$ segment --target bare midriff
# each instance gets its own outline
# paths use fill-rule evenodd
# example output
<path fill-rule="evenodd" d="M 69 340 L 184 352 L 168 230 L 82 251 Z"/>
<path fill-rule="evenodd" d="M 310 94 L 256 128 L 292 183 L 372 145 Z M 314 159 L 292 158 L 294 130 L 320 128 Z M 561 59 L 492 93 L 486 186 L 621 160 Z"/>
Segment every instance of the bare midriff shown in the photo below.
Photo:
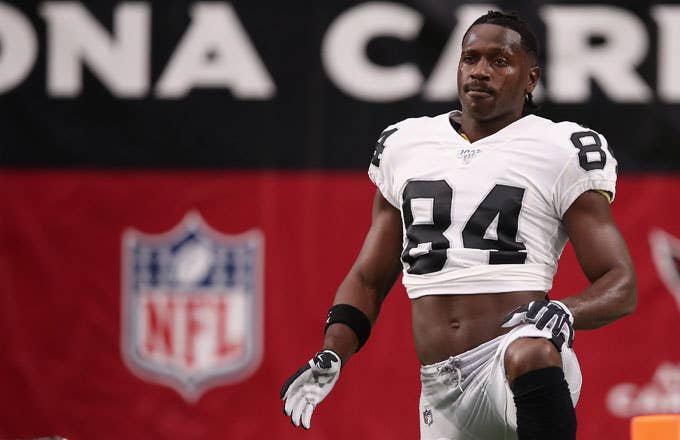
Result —
<path fill-rule="evenodd" d="M 546 292 L 536 291 L 513 292 L 461 295 L 428 295 L 412 300 L 412 322 L 416 353 L 422 365 L 432 364 L 460 354 L 510 331 L 500 326 L 504 317 L 514 309 L 531 301 L 543 299 Z"/>

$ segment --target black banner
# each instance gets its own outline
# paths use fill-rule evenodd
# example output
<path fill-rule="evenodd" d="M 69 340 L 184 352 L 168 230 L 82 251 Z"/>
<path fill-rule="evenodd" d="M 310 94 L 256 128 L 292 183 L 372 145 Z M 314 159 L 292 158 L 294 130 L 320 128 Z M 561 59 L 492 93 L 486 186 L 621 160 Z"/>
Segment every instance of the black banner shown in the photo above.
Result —
<path fill-rule="evenodd" d="M 0 167 L 289 168 L 366 169 L 378 135 L 389 124 L 408 117 L 439 114 L 457 107 L 455 76 L 460 38 L 470 22 L 490 6 L 452 1 L 366 2 L 339 0 L 319 2 L 191 2 L 190 1 L 104 2 L 21 1 L 0 2 Z M 537 99 L 542 106 L 538 113 L 552 120 L 574 120 L 603 133 L 615 151 L 622 171 L 680 170 L 680 30 L 680 5 L 639 2 L 579 4 L 527 1 L 496 2 L 497 6 L 522 13 L 535 29 L 542 44 L 543 77 Z"/>

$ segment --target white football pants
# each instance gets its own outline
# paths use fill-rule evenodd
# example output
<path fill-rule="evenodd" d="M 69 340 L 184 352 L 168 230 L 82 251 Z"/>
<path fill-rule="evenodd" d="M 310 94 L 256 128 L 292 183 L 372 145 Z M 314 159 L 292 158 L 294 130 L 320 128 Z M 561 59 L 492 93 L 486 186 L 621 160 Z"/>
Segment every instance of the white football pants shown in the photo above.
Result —
<path fill-rule="evenodd" d="M 532 324 L 525 324 L 514 328 L 508 333 L 498 337 L 464 353 L 435 364 L 423 366 L 421 370 L 420 425 L 421 440 L 516 440 L 516 410 L 511 389 L 505 375 L 504 360 L 505 351 L 512 342 L 521 337 L 542 337 L 548 339 L 552 336 L 548 329 L 539 330 Z M 580 394 L 582 379 L 580 368 L 575 352 L 564 345 L 561 353 L 564 373 L 570 391 L 573 404 L 576 405 Z"/>

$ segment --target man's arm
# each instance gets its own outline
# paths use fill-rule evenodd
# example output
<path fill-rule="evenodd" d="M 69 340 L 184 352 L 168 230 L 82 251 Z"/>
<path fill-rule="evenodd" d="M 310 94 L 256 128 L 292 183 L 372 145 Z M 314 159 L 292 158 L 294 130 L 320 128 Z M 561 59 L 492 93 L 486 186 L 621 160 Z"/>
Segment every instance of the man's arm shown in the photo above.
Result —
<path fill-rule="evenodd" d="M 579 329 L 592 329 L 600 327 L 633 312 L 637 303 L 637 291 L 635 271 L 625 242 L 611 215 L 609 204 L 604 196 L 594 191 L 587 191 L 578 197 L 565 213 L 563 220 L 570 240 L 574 248 L 580 265 L 591 285 L 577 295 L 566 298 L 562 301 L 574 315 L 574 328 Z"/>
<path fill-rule="evenodd" d="M 344 280 L 340 285 L 335 296 L 334 304 L 349 304 L 359 309 L 368 317 L 372 325 L 376 321 L 382 302 L 396 280 L 401 270 L 400 256 L 402 245 L 402 226 L 400 212 L 383 197 L 380 192 L 376 191 L 372 213 L 372 223 L 358 257 Z M 340 355 L 343 367 L 357 348 L 358 340 L 354 332 L 346 324 L 336 323 L 328 327 L 324 340 L 323 349 L 331 349 Z"/>
<path fill-rule="evenodd" d="M 340 308 L 353 310 L 354 315 L 358 314 L 361 328 L 357 331 L 365 338 L 363 327 L 373 324 L 377 318 L 382 302 L 399 274 L 400 268 L 399 262 L 402 239 L 401 219 L 399 211 L 389 204 L 377 190 L 373 205 L 372 224 L 357 259 L 336 293 L 334 304 L 348 304 L 353 307 L 344 306 Z M 284 413 L 289 416 L 294 425 L 309 429 L 314 408 L 328 395 L 339 377 L 340 370 L 359 346 L 359 340 L 353 329 L 343 322 L 347 321 L 334 322 L 330 324 L 327 329 L 322 350 L 285 381 L 279 395 L 284 401 Z"/>

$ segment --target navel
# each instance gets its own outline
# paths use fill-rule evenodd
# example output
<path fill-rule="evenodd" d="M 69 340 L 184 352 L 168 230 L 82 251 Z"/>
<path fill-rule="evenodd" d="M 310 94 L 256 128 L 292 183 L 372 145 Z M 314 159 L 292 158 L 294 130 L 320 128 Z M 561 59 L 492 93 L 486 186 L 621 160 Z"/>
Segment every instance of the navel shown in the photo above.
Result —
<path fill-rule="evenodd" d="M 450 328 L 456 329 L 460 328 L 460 321 L 456 320 L 451 320 L 449 324 Z"/>

